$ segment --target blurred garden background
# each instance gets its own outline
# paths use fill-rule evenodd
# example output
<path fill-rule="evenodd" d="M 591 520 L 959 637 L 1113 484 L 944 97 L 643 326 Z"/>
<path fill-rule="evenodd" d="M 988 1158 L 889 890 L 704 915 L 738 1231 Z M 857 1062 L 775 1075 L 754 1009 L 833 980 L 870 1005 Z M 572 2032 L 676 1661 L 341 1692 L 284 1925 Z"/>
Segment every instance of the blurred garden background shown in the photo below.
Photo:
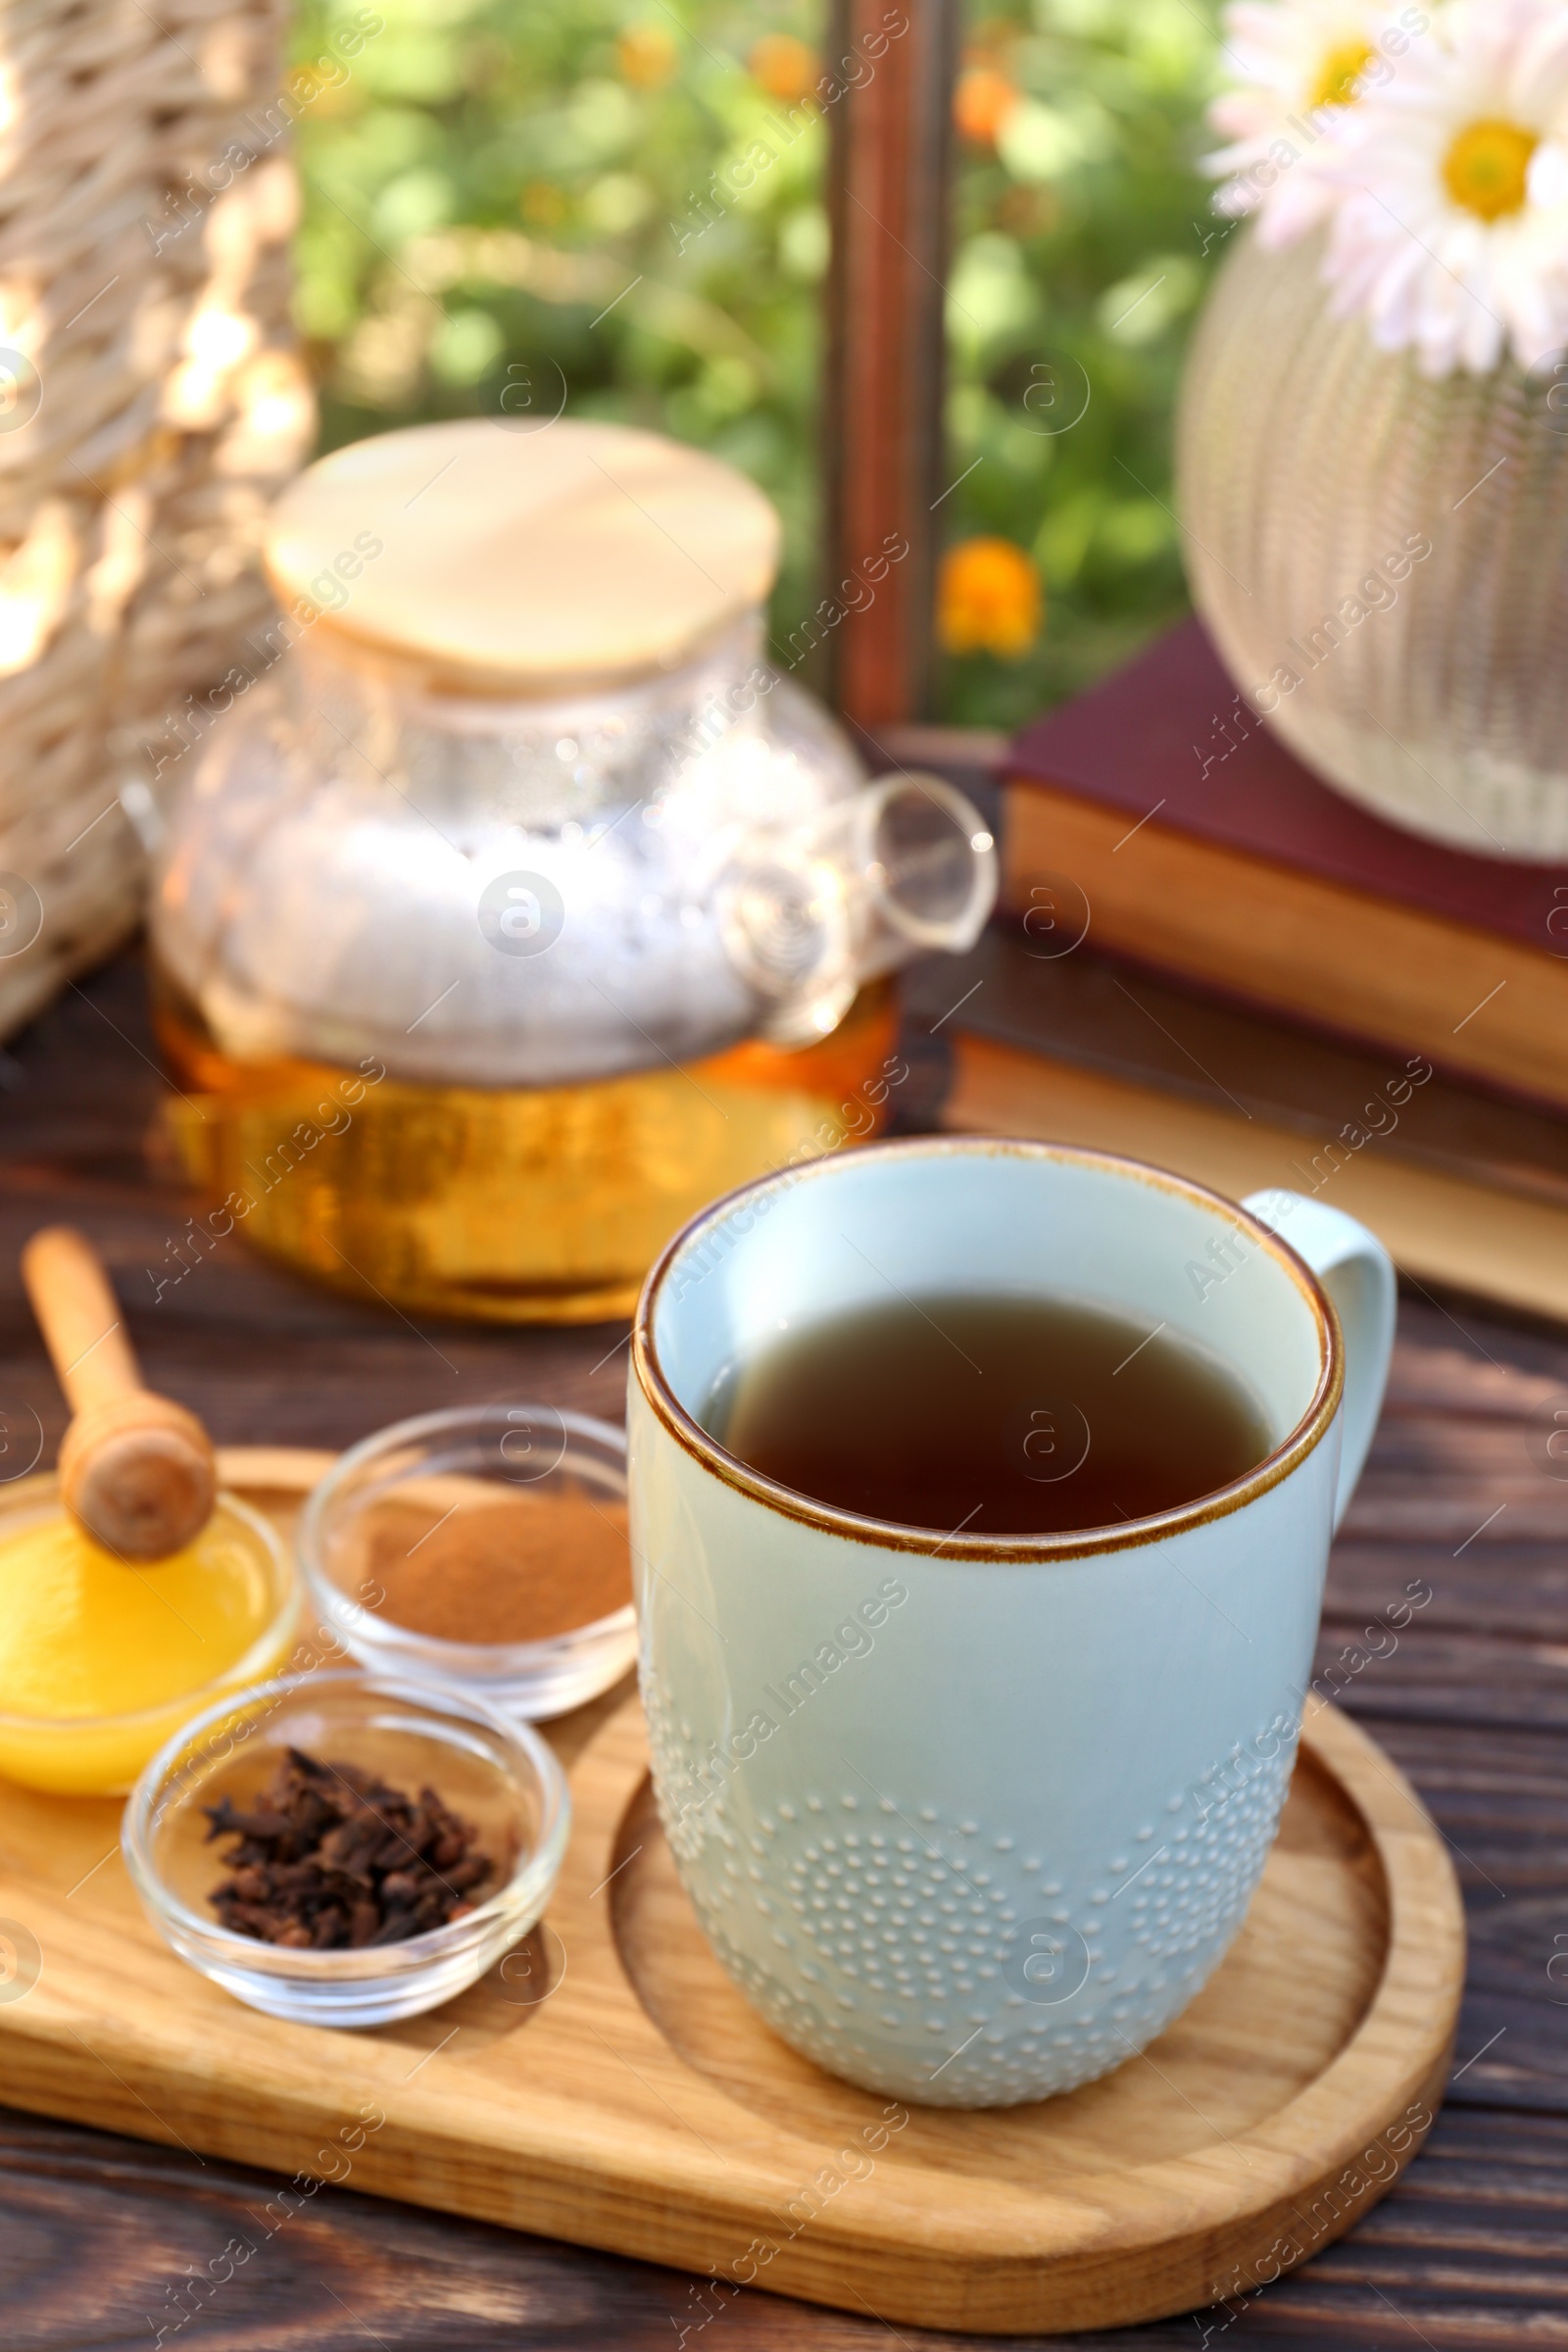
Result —
<path fill-rule="evenodd" d="M 819 291 L 827 261 L 822 120 L 782 140 L 779 160 L 731 196 L 734 168 L 764 126 L 797 114 L 822 70 L 823 12 L 807 0 L 305 0 L 295 42 L 306 101 L 295 133 L 306 188 L 297 312 L 322 394 L 324 447 L 415 419 L 533 408 L 647 424 L 715 450 L 758 479 L 785 514 L 788 553 L 772 618 L 781 645 L 814 597 Z M 958 178 L 950 300 L 950 464 L 939 717 L 1007 727 L 1102 672 L 1186 608 L 1170 485 L 1171 417 L 1184 340 L 1226 235 L 1198 168 L 1217 56 L 1213 0 L 1009 0 L 971 9 L 956 102 Z"/>

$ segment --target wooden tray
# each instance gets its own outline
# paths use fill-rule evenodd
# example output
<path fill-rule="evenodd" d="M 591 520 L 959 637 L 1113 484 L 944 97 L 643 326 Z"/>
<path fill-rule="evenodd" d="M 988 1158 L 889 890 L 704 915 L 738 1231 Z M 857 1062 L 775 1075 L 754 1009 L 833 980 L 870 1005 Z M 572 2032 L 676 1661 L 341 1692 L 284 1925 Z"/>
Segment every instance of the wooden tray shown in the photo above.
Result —
<path fill-rule="evenodd" d="M 892 2321 L 997 2332 L 1110 2327 L 1190 2309 L 1260 2285 L 1351 2227 L 1419 2148 L 1446 2081 L 1464 1967 L 1462 1912 L 1446 1850 L 1406 1783 L 1371 1740 L 1329 1706 L 1311 1715 L 1277 1845 L 1238 1942 L 1218 1975 L 1170 2033 L 1104 2082 L 1032 2108 L 967 2114 L 901 2107 L 842 2085 L 785 2048 L 754 2015 L 710 1955 L 680 1889 L 652 1806 L 636 1699 L 614 1696 L 553 1730 L 572 1763 L 575 1832 L 547 1925 L 486 1980 L 439 2012 L 367 2034 L 292 2027 L 248 2012 L 175 1960 L 142 1917 L 119 1859 L 117 1804 L 51 1798 L 0 1784 L 0 1913 L 37 1937 L 43 1967 L 30 1992 L 0 2004 L 0 2098 L 26 2108 L 690 2269 L 727 2283 L 691 2290 L 693 2327 L 742 2281 Z M 328 1457 L 240 1448 L 224 1456 L 224 1478 L 282 1521 Z M 258 2231 L 299 2207 L 296 2188 L 271 2201 Z"/>

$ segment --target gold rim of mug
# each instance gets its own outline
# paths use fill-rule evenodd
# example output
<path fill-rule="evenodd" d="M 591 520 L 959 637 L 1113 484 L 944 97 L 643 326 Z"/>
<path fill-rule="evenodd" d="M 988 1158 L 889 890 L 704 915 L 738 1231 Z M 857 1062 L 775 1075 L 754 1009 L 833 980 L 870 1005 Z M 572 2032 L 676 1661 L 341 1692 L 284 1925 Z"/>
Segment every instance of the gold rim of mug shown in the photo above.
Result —
<path fill-rule="evenodd" d="M 716 1443 L 676 1399 L 661 1368 L 653 1326 L 661 1290 L 678 1255 L 706 1229 L 724 1220 L 747 1196 L 818 1178 L 839 1164 L 833 1153 L 739 1186 L 697 1213 L 667 1244 L 644 1283 L 633 1324 L 631 1357 L 637 1382 L 649 1405 L 678 1445 L 722 1482 L 778 1514 L 840 1538 L 892 1550 L 958 1561 L 1029 1562 L 1089 1556 L 1158 1543 L 1237 1511 L 1295 1472 L 1327 1434 L 1344 1393 L 1344 1342 L 1337 1314 L 1319 1280 L 1301 1257 L 1248 1209 L 1201 1185 L 1124 1154 L 1004 1138 L 915 1137 L 869 1145 L 855 1151 L 853 1163 L 872 1154 L 906 1157 L 1008 1156 L 1097 1168 L 1177 1195 L 1245 1228 L 1292 1279 L 1314 1320 L 1320 1350 L 1320 1377 L 1306 1411 L 1281 1444 L 1246 1476 L 1176 1509 L 1109 1528 L 987 1538 L 930 1531 L 865 1516 L 820 1502 L 761 1476 Z"/>

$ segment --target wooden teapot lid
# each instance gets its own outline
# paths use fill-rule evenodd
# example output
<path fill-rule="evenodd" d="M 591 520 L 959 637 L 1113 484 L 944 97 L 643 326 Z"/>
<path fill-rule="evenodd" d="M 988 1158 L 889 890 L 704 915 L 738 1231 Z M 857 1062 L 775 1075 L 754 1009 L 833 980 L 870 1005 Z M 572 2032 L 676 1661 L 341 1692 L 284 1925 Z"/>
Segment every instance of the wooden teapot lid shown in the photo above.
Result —
<path fill-rule="evenodd" d="M 639 429 L 563 418 L 528 432 L 489 419 L 466 419 L 388 432 L 336 451 L 310 466 L 273 507 L 267 546 L 267 567 L 285 610 L 362 650 L 411 663 L 437 689 L 529 697 L 623 684 L 678 666 L 740 615 L 764 601 L 777 570 L 780 523 L 770 502 L 737 470 L 704 453 Z"/>

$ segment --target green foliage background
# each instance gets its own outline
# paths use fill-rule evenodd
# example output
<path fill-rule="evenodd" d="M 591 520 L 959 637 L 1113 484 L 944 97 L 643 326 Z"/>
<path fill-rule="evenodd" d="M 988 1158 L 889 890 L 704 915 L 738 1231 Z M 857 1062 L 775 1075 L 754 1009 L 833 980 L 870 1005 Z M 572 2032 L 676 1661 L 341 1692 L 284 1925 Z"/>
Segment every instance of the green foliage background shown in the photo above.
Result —
<path fill-rule="evenodd" d="M 788 550 L 773 618 L 784 636 L 813 598 L 818 298 L 828 242 L 820 196 L 826 125 L 808 126 L 752 187 L 721 208 L 698 209 L 710 177 L 789 110 L 748 68 L 764 33 L 820 44 L 821 12 L 810 0 L 304 0 L 294 46 L 298 63 L 330 62 L 295 134 L 307 190 L 297 308 L 322 388 L 324 446 L 420 418 L 516 408 L 520 396 L 578 415 L 640 422 L 714 449 L 759 480 L 784 512 Z M 944 714 L 977 724 L 1009 725 L 1103 670 L 1185 607 L 1177 526 L 1170 511 L 1170 422 L 1183 344 L 1208 271 L 1223 253 L 1196 166 L 1216 67 L 1212 0 L 1003 0 L 972 17 L 968 65 L 1001 72 L 1020 93 L 994 145 L 962 143 L 950 307 L 952 477 L 943 519 L 951 538 L 997 532 L 1031 550 L 1047 582 L 1047 623 L 1035 652 L 1016 663 L 977 655 L 945 665 Z M 347 27 L 384 20 L 351 56 Z"/>

